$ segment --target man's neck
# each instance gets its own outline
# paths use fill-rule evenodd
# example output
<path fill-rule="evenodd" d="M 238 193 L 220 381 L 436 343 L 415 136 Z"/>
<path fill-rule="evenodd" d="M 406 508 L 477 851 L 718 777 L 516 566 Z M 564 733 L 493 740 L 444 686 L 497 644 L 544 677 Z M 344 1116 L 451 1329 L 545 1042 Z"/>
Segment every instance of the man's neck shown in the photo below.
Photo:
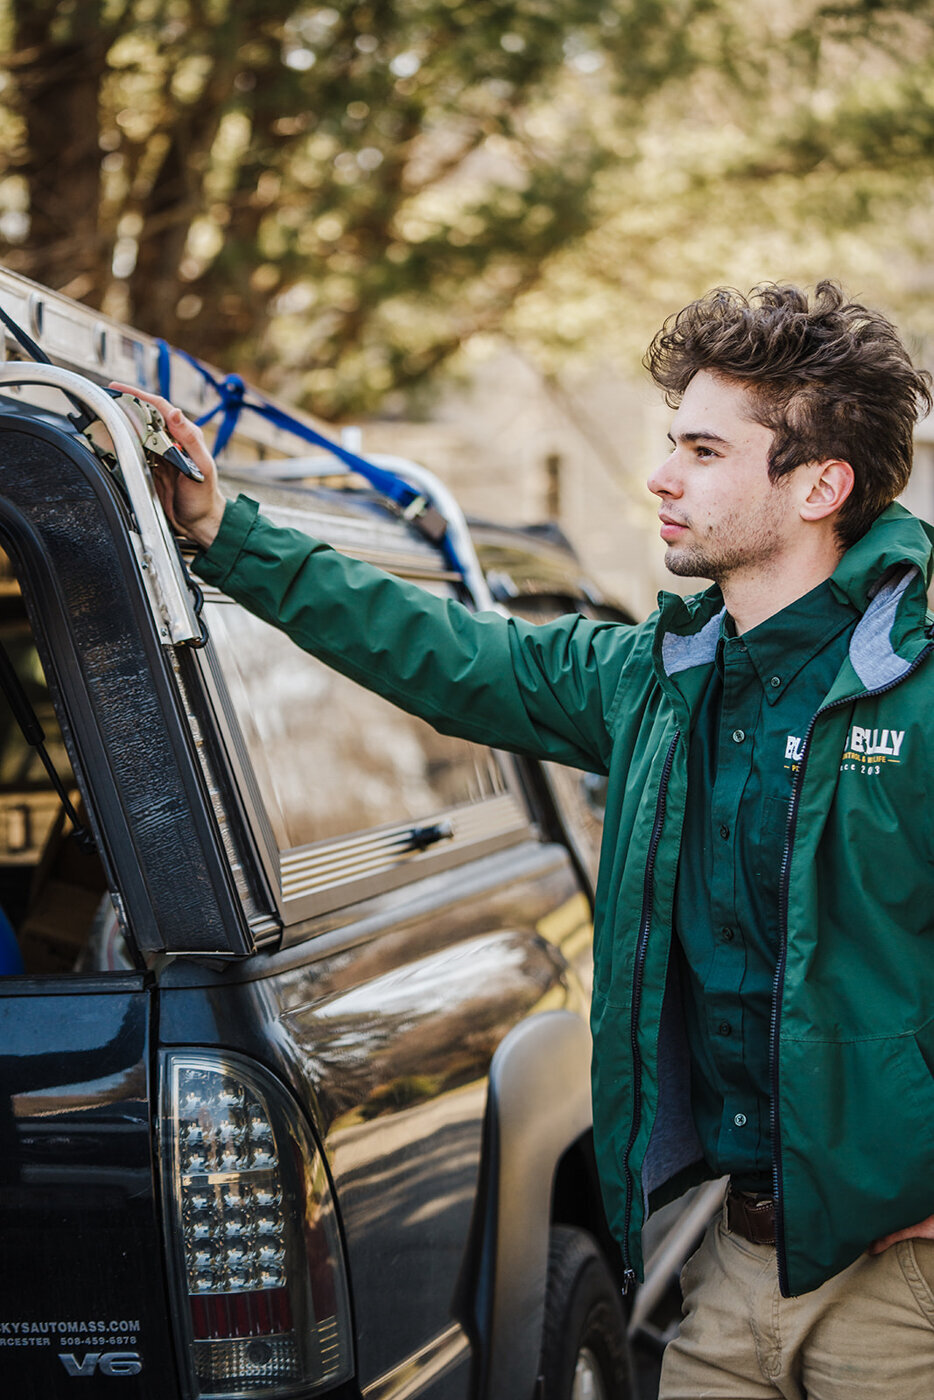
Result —
<path fill-rule="evenodd" d="M 841 556 L 839 550 L 831 553 L 823 552 L 818 557 L 796 560 L 793 568 L 787 560 L 780 567 L 757 569 L 754 575 L 748 576 L 736 571 L 720 583 L 726 609 L 732 619 L 737 636 L 751 630 L 810 592 L 832 575 Z"/>

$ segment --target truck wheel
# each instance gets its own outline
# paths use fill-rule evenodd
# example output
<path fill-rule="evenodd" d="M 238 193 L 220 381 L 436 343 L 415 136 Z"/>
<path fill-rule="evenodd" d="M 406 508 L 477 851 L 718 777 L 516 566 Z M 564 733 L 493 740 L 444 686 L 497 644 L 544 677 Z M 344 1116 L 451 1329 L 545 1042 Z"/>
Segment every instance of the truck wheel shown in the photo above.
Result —
<path fill-rule="evenodd" d="M 594 1238 L 579 1228 L 560 1226 L 551 1229 L 540 1374 L 542 1400 L 629 1400 L 632 1395 L 631 1374 L 626 1324 L 620 1291 Z"/>

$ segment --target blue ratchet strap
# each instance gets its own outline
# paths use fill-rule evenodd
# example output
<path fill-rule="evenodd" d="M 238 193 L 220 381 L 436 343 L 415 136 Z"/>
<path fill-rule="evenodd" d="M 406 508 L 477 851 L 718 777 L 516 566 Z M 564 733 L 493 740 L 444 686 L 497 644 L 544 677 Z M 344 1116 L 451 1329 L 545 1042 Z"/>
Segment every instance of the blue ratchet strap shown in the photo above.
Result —
<path fill-rule="evenodd" d="M 223 450 L 235 430 L 240 413 L 245 408 L 294 436 L 320 447 L 340 460 L 351 470 L 362 477 L 381 494 L 391 499 L 428 539 L 441 547 L 449 564 L 462 576 L 464 571 L 451 543 L 443 516 L 417 489 L 400 477 L 351 451 L 263 399 L 247 394 L 245 383 L 239 375 L 232 374 L 219 381 L 196 359 L 185 351 L 171 348 L 163 341 L 157 341 L 158 353 L 159 393 L 170 399 L 170 358 L 172 353 L 179 355 L 202 375 L 218 395 L 219 401 L 215 407 L 195 421 L 203 427 L 221 412 L 222 416 L 214 444 L 215 456 Z"/>
<path fill-rule="evenodd" d="M 216 435 L 213 451 L 217 456 L 224 448 L 235 430 L 240 411 L 244 405 L 245 385 L 243 379 L 234 373 L 219 381 L 195 358 L 185 351 L 171 348 L 164 340 L 157 340 L 159 393 L 171 400 L 171 354 L 176 354 L 192 366 L 217 392 L 220 401 L 215 407 L 195 420 L 198 426 L 205 426 L 221 412 L 223 416 Z"/>
<path fill-rule="evenodd" d="M 157 348 L 157 363 L 158 391 L 160 395 L 166 398 L 170 398 L 171 377 L 171 348 L 165 340 L 157 339 L 155 343 Z"/>

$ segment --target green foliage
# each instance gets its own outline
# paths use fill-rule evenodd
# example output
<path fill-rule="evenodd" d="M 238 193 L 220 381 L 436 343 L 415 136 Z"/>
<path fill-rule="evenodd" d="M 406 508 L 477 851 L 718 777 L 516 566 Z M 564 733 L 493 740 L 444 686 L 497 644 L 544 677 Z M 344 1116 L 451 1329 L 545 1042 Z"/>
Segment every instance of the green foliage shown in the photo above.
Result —
<path fill-rule="evenodd" d="M 478 327 L 495 324 L 521 289 L 535 283 L 548 256 L 589 227 L 591 182 L 606 156 L 574 81 L 582 75 L 567 55 L 587 53 L 602 31 L 583 0 L 372 0 L 332 7 L 287 0 L 114 0 L 77 4 L 8 0 L 12 42 L 7 208 L 16 202 L 29 219 L 28 239 L 8 220 L 7 262 L 224 364 L 250 365 L 268 378 L 288 376 L 293 390 L 328 414 L 369 406 L 392 387 L 419 379 Z M 77 89 L 84 95 L 81 137 L 64 136 Z"/>
<path fill-rule="evenodd" d="M 247 371 L 327 416 L 368 410 L 398 390 L 423 383 L 464 345 L 505 330 L 549 371 L 582 353 L 632 358 L 662 315 L 715 282 L 838 274 L 928 331 L 927 210 L 934 162 L 934 0 L 596 0 L 346 0 L 328 5 L 289 0 L 0 0 L 0 29 L 10 56 L 0 99 L 0 255 L 10 265 L 229 367 Z"/>
<path fill-rule="evenodd" d="M 581 354 L 636 365 L 644 347 L 664 316 L 716 284 L 747 288 L 768 279 L 808 282 L 835 275 L 856 295 L 893 313 L 921 353 L 934 331 L 929 215 L 934 188 L 934 4 L 929 0 L 844 0 L 832 6 L 797 0 L 779 7 L 761 0 L 717 0 L 714 26 L 707 31 L 709 63 L 695 65 L 690 83 L 660 90 L 651 116 L 636 132 L 632 159 L 602 170 L 593 198 L 599 212 L 591 230 L 549 264 L 547 274 L 506 320 L 505 330 L 551 372 Z"/>

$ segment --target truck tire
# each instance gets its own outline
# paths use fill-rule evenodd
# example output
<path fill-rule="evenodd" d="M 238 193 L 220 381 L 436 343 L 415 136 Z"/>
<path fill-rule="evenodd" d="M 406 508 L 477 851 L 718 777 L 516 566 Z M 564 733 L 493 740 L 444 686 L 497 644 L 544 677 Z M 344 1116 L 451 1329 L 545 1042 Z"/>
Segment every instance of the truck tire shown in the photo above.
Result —
<path fill-rule="evenodd" d="M 620 1291 L 594 1238 L 584 1230 L 559 1225 L 550 1231 L 548 1272 L 540 1372 L 542 1400 L 632 1400 L 633 1393 L 626 1323 Z"/>

